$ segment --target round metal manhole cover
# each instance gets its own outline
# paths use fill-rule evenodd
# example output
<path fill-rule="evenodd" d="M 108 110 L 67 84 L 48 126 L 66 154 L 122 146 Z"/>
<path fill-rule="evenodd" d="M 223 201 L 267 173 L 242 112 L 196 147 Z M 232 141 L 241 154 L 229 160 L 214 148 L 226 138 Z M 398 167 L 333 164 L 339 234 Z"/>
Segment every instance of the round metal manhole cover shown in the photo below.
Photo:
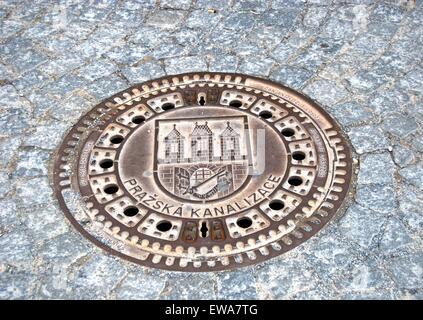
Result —
<path fill-rule="evenodd" d="M 182 271 L 216 271 L 253 264 L 276 256 L 293 248 L 312 236 L 326 224 L 345 203 L 350 187 L 352 175 L 351 150 L 338 124 L 321 108 L 309 99 L 290 89 L 269 81 L 241 74 L 191 73 L 165 77 L 134 86 L 104 101 L 80 119 L 67 135 L 56 156 L 54 176 L 55 191 L 61 206 L 72 223 L 82 234 L 104 249 L 145 266 Z"/>

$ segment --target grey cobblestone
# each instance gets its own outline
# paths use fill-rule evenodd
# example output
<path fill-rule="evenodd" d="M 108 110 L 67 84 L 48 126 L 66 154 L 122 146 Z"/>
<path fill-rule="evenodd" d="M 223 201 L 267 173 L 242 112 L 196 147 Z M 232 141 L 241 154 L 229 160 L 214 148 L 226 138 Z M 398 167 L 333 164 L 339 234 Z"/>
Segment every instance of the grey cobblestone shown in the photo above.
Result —
<path fill-rule="evenodd" d="M 38 280 L 36 275 L 26 271 L 0 271 L 0 299 L 24 299 L 31 295 L 34 288 L 38 285 Z"/>
<path fill-rule="evenodd" d="M 423 199 L 420 194 L 420 193 L 407 186 L 399 193 L 399 213 L 400 219 L 404 222 L 406 226 L 417 234 L 421 234 L 423 227 L 423 215 L 420 209 L 423 204 Z"/>
<path fill-rule="evenodd" d="M 9 266 L 22 270 L 28 269 L 28 265 L 32 264 L 33 256 L 35 253 L 35 249 L 27 229 L 23 228 L 18 229 L 20 230 L 10 232 L 1 236 L 0 239 L 0 244 L 3 248 L 7 248 L 7 250 L 1 250 L 0 255 L 0 269 L 4 269 Z"/>
<path fill-rule="evenodd" d="M 400 175 L 408 182 L 421 189 L 423 189 L 423 164 L 421 161 L 420 163 L 413 165 L 407 166 L 409 167 L 404 168 L 399 171 Z"/>
<path fill-rule="evenodd" d="M 107 76 L 117 71 L 117 68 L 114 64 L 107 61 L 95 61 L 95 62 L 83 67 L 78 70 L 78 74 L 82 75 L 81 76 L 89 81 L 92 81 L 104 76 Z"/>
<path fill-rule="evenodd" d="M 91 299 L 95 297 L 100 299 L 104 299 L 108 297 L 115 286 L 123 279 L 126 274 L 127 270 L 125 265 L 115 257 L 111 257 L 107 255 L 102 254 L 100 255 L 95 255 L 89 258 L 76 273 L 73 280 L 75 288 L 74 296 L 83 299 Z"/>
<path fill-rule="evenodd" d="M 120 77 L 116 75 L 110 75 L 112 76 L 103 77 L 98 79 L 91 84 L 87 89 L 88 93 L 93 96 L 98 100 L 102 100 L 110 96 L 114 92 L 118 92 L 123 90 L 128 87 L 128 82 Z"/>
<path fill-rule="evenodd" d="M 207 68 L 205 57 L 191 56 L 189 57 L 183 57 L 171 59 L 165 61 L 165 67 L 166 73 L 170 75 L 185 72 L 191 72 L 195 71 L 206 70 Z"/>
<path fill-rule="evenodd" d="M 323 230 L 320 240 L 311 242 L 304 251 L 305 261 L 317 278 L 318 283 L 329 291 L 327 298 L 333 298 L 338 295 L 333 291 L 337 281 L 341 279 L 346 269 L 356 262 L 358 254 L 359 256 L 361 251 L 357 251 L 357 247 L 353 245 L 350 241 L 342 241 L 337 228 L 333 228 L 330 230 Z M 326 270 L 334 264 L 338 266 L 336 269 L 329 273 Z"/>
<path fill-rule="evenodd" d="M 159 77 L 164 76 L 165 74 L 163 67 L 158 63 L 154 61 L 148 61 L 150 62 L 143 63 L 139 65 L 127 68 L 122 70 L 125 77 L 133 84 Z"/>
<path fill-rule="evenodd" d="M 37 148 L 52 150 L 59 144 L 63 134 L 67 127 L 65 123 L 57 121 L 52 121 L 49 123 L 44 124 L 36 127 L 29 132 L 32 134 L 27 135 L 23 142 L 22 146 L 35 147 L 39 147 Z M 59 131 L 60 128 L 62 132 Z"/>
<path fill-rule="evenodd" d="M 340 123 L 346 127 L 352 126 L 353 125 L 357 125 L 368 121 L 372 119 L 373 115 L 369 109 L 364 106 L 360 103 L 352 102 L 347 102 L 349 103 L 344 103 L 330 108 L 331 114 L 335 116 L 335 117 Z"/>
<path fill-rule="evenodd" d="M 55 101 L 48 103 L 47 107 L 51 116 L 55 119 L 62 121 L 70 122 L 74 123 L 82 114 L 86 112 L 88 108 L 91 103 L 88 97 L 74 94 L 63 101 Z"/>
<path fill-rule="evenodd" d="M 54 60 L 51 60 L 42 66 L 42 70 L 46 73 L 51 76 L 59 77 L 64 75 L 73 70 L 83 65 L 85 62 L 81 55 L 71 52 L 66 52 Z"/>
<path fill-rule="evenodd" d="M 27 108 L 28 106 L 26 101 L 20 97 L 18 92 L 15 87 L 9 84 L 0 87 L 0 108 L 5 109 L 9 109 L 18 107 L 23 108 Z"/>
<path fill-rule="evenodd" d="M 153 12 L 147 19 L 146 24 L 150 26 L 155 26 L 160 28 L 169 29 L 175 28 L 179 24 L 181 23 L 183 18 L 184 18 L 184 13 L 179 11 L 171 10 L 158 10 L 160 11 Z"/>
<path fill-rule="evenodd" d="M 315 288 L 317 289 L 318 279 L 309 265 L 304 265 L 304 256 L 296 257 L 291 255 L 284 260 L 269 264 L 266 264 L 257 270 L 257 290 L 260 299 L 287 299 L 299 294 L 301 292 L 307 292 Z M 302 268 L 298 268 L 298 263 L 303 263 Z M 324 296 L 324 291 L 320 293 Z"/>
<path fill-rule="evenodd" d="M 394 175 L 395 168 L 391 157 L 389 153 L 386 152 L 382 153 L 368 154 L 361 157 L 360 170 L 358 177 L 358 184 L 392 184 Z"/>
<path fill-rule="evenodd" d="M 389 142 L 385 135 L 383 131 L 379 126 L 375 125 L 365 125 L 351 128 L 349 132 L 349 136 L 353 145 L 358 153 L 361 154 L 368 152 L 375 151 L 387 150 L 389 147 Z M 370 135 L 373 139 L 368 139 Z"/>
<path fill-rule="evenodd" d="M 104 1 L 93 4 L 81 1 L 65 1 L 53 5 L 47 1 L 27 2 L 3 1 L 0 11 L 0 247 L 0 299 L 100 298 L 105 299 L 225 299 L 418 299 L 422 298 L 423 155 L 422 108 L 423 77 L 422 60 L 422 4 L 418 1 L 340 1 L 301 0 L 265 1 L 183 0 Z M 170 74 L 202 70 L 246 73 L 271 79 L 298 90 L 316 100 L 341 123 L 357 154 L 359 165 L 354 202 L 346 212 L 319 234 L 286 255 L 249 268 L 221 273 L 191 274 L 168 272 L 143 268 L 111 256 L 96 248 L 70 226 L 53 197 L 49 169 L 50 161 L 64 134 L 79 117 L 103 99 L 136 83 Z"/>
<path fill-rule="evenodd" d="M 387 80 L 375 74 L 373 71 L 363 70 L 348 78 L 346 80 L 349 84 L 352 90 L 358 93 L 368 94 L 374 91 L 384 84 L 385 84 Z"/>
<path fill-rule="evenodd" d="M 219 72 L 233 72 L 237 71 L 237 67 L 239 62 L 239 58 L 235 56 L 228 56 L 230 55 L 223 57 L 217 56 L 211 55 L 213 56 L 209 56 L 208 62 L 210 71 Z"/>
<path fill-rule="evenodd" d="M 240 65 L 238 70 L 242 73 L 252 72 L 253 73 L 259 76 L 267 76 L 269 73 L 274 63 L 274 61 L 270 59 L 262 58 L 264 57 L 251 56 L 244 60 Z"/>
<path fill-rule="evenodd" d="M 0 200 L 0 217 L 1 229 L 0 234 L 2 234 L 8 232 L 12 229 L 21 224 L 21 223 L 16 213 L 17 211 L 15 202 L 10 200 Z"/>
<path fill-rule="evenodd" d="M 166 279 L 150 273 L 150 272 L 139 271 L 137 272 L 132 272 L 128 274 L 115 291 L 115 295 L 117 299 L 126 299 L 131 300 L 135 298 L 138 299 L 157 299 L 162 291 L 165 289 Z M 143 288 L 148 286 L 149 290 L 140 290 L 140 288 Z"/>
<path fill-rule="evenodd" d="M 339 225 L 340 231 L 345 237 L 367 249 L 374 245 L 375 239 L 379 233 L 384 222 L 385 214 L 366 208 L 364 208 L 354 204 L 348 210 L 343 219 L 342 218 Z"/>
<path fill-rule="evenodd" d="M 37 244 L 41 244 L 67 232 L 69 227 L 67 223 L 63 219 L 63 214 L 58 210 L 53 210 L 48 206 L 41 206 L 43 207 L 31 208 L 22 211 L 20 218 L 23 225 L 27 226 L 32 236 L 32 240 Z"/>
<path fill-rule="evenodd" d="M 19 208 L 26 208 L 30 207 L 34 205 L 40 205 L 45 204 L 52 201 L 52 191 L 47 180 L 43 177 L 37 177 L 27 180 L 23 180 L 16 183 L 16 198 L 15 200 Z"/>
<path fill-rule="evenodd" d="M 218 298 L 233 299 L 257 299 L 257 291 L 255 283 L 255 277 L 254 272 L 250 268 L 245 270 L 236 271 L 228 273 L 221 273 L 217 275 L 217 282 Z"/>
<path fill-rule="evenodd" d="M 343 276 L 336 285 L 342 288 L 342 298 L 369 299 L 386 298 L 386 293 L 380 294 L 385 288 L 393 286 L 394 282 L 387 272 L 382 264 L 376 259 L 371 257 L 355 263 L 348 268 Z"/>
<path fill-rule="evenodd" d="M 49 158 L 49 153 L 43 150 L 35 149 L 29 148 L 31 149 L 26 149 L 19 151 L 17 155 L 18 159 L 19 159 L 17 163 L 16 168 L 13 174 L 15 176 L 25 176 L 29 177 L 34 176 L 43 176 L 47 175 L 48 171 L 47 161 Z"/>
<path fill-rule="evenodd" d="M 47 83 L 50 78 L 46 73 L 38 69 L 35 69 L 23 75 L 15 81 L 13 83 L 14 87 L 22 93 L 26 95 L 38 89 L 39 89 Z"/>
<path fill-rule="evenodd" d="M 415 152 L 419 152 L 421 153 L 422 148 L 423 150 L 423 134 L 421 133 L 419 133 L 414 136 L 414 137 L 408 139 L 411 140 L 411 147 Z M 417 119 L 418 115 L 418 113 L 416 116 Z"/>
<path fill-rule="evenodd" d="M 13 158 L 19 147 L 21 143 L 22 137 L 18 135 L 12 136 L 8 136 L 4 135 L 6 136 L 0 136 L 0 168 L 3 170 L 7 171 L 9 166 L 11 165 Z"/>
<path fill-rule="evenodd" d="M 306 81 L 311 78 L 313 74 L 312 72 L 302 68 L 289 66 L 281 66 L 273 71 L 270 76 L 272 80 L 283 83 L 293 88 L 298 89 L 302 87 Z"/>
<path fill-rule="evenodd" d="M 384 130 L 397 136 L 402 137 L 406 136 L 416 131 L 418 127 L 416 122 L 411 116 L 407 117 L 403 115 L 399 114 L 392 114 L 384 118 L 383 122 L 383 126 Z"/>
<path fill-rule="evenodd" d="M 407 245 L 412 242 L 412 238 L 407 234 L 407 230 L 403 224 L 399 219 L 395 217 L 391 217 L 387 222 L 385 228 L 384 228 L 382 237 L 379 244 L 379 249 L 383 252 L 389 253 L 390 251 L 394 251 Z"/>
<path fill-rule="evenodd" d="M 413 152 L 409 148 L 399 145 L 393 147 L 393 157 L 394 161 L 398 166 L 403 167 L 407 166 L 415 161 L 415 156 Z"/>
<path fill-rule="evenodd" d="M 2 128 L 2 134 L 14 135 L 21 134 L 27 127 L 28 129 L 30 119 L 28 110 L 26 110 L 23 108 L 11 108 L 2 112 L 0 116 L 0 125 Z"/>
<path fill-rule="evenodd" d="M 393 187 L 385 185 L 375 184 L 368 184 L 364 185 L 359 185 L 356 196 L 357 203 L 371 210 L 380 212 L 385 213 L 391 212 L 395 209 L 396 205 L 396 200 L 394 195 L 394 191 Z"/>
<path fill-rule="evenodd" d="M 340 101 L 347 96 L 347 92 L 344 87 L 334 82 L 326 80 L 317 80 L 304 88 L 304 92 L 311 97 L 316 100 L 325 105 L 329 104 L 331 105 L 335 104 Z"/>
<path fill-rule="evenodd" d="M 59 263 L 66 265 L 69 265 L 77 261 L 81 258 L 88 255 L 90 252 L 89 244 L 87 240 L 81 239 L 77 234 L 73 232 L 69 232 L 58 236 L 52 241 L 46 241 L 41 247 L 38 254 L 39 258 L 46 262 Z"/>
<path fill-rule="evenodd" d="M 401 283 L 404 288 L 411 289 L 420 288 L 421 280 L 423 273 L 423 256 L 420 252 L 416 254 L 409 254 L 397 256 L 391 259 L 388 264 L 388 267 L 397 283 Z"/>
<path fill-rule="evenodd" d="M 0 175 L 0 198 L 4 198 L 8 194 L 10 190 L 10 186 L 9 175 L 7 172 L 1 172 Z"/>
<path fill-rule="evenodd" d="M 191 299 L 216 299 L 216 280 L 214 276 L 210 273 L 198 274 L 192 274 L 190 275 L 185 273 L 181 274 L 175 273 L 171 273 L 168 277 L 166 284 L 163 290 L 158 297 L 161 299 L 180 299 L 184 300 Z M 194 285 L 197 290 L 192 290 L 192 285 Z"/>

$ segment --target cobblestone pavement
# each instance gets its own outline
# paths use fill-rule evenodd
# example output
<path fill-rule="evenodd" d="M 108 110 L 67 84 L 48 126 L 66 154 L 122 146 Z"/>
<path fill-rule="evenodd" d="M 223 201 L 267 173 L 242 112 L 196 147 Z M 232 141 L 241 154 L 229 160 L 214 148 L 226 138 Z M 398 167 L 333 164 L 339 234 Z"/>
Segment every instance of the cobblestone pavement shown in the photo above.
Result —
<path fill-rule="evenodd" d="M 423 1 L 321 0 L 226 1 L 222 0 L 70 1 L 0 1 L 0 298 L 50 299 L 54 298 L 147 299 L 231 298 L 268 299 L 423 299 L 423 253 L 422 236 L 423 214 L 423 109 L 422 105 Z M 65 219 L 52 195 L 50 175 L 51 159 L 64 134 L 79 117 L 103 99 L 136 83 L 159 76 L 197 70 L 241 72 L 272 79 L 301 91 L 323 105 L 344 127 L 358 154 L 360 165 L 354 202 L 344 215 L 312 239 L 285 255 L 256 266 L 229 272 L 194 274 L 160 271 L 141 267 L 106 254 L 76 232 Z"/>

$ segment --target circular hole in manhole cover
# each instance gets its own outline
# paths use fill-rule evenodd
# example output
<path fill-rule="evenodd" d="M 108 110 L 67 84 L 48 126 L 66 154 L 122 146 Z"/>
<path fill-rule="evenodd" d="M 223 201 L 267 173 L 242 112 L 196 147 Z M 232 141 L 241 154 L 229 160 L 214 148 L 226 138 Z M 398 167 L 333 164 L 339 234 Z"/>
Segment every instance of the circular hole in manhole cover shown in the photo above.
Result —
<path fill-rule="evenodd" d="M 56 195 L 66 215 L 82 234 L 104 249 L 145 266 L 182 271 L 215 271 L 250 265 L 276 256 L 293 248 L 308 239 L 323 227 L 346 202 L 353 173 L 350 147 L 338 124 L 317 104 L 295 91 L 269 81 L 241 74 L 193 73 L 166 77 L 134 86 L 104 101 L 80 119 L 63 141 L 55 159 L 54 183 Z M 85 209 L 82 213 L 79 205 L 75 206 L 75 196 Z"/>

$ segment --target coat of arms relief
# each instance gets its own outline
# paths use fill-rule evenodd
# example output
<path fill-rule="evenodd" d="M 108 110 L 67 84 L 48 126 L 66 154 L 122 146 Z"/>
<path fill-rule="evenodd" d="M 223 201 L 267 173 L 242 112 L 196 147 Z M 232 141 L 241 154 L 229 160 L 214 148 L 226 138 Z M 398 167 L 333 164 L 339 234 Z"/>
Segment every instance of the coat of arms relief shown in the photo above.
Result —
<path fill-rule="evenodd" d="M 249 148 L 248 121 L 246 116 L 232 116 L 230 117 L 179 119 L 156 120 L 156 145 L 155 164 L 158 175 L 158 179 L 162 186 L 170 193 L 178 197 L 189 200 L 208 200 L 219 199 L 228 195 L 239 189 L 248 178 L 248 167 L 251 162 Z"/>

